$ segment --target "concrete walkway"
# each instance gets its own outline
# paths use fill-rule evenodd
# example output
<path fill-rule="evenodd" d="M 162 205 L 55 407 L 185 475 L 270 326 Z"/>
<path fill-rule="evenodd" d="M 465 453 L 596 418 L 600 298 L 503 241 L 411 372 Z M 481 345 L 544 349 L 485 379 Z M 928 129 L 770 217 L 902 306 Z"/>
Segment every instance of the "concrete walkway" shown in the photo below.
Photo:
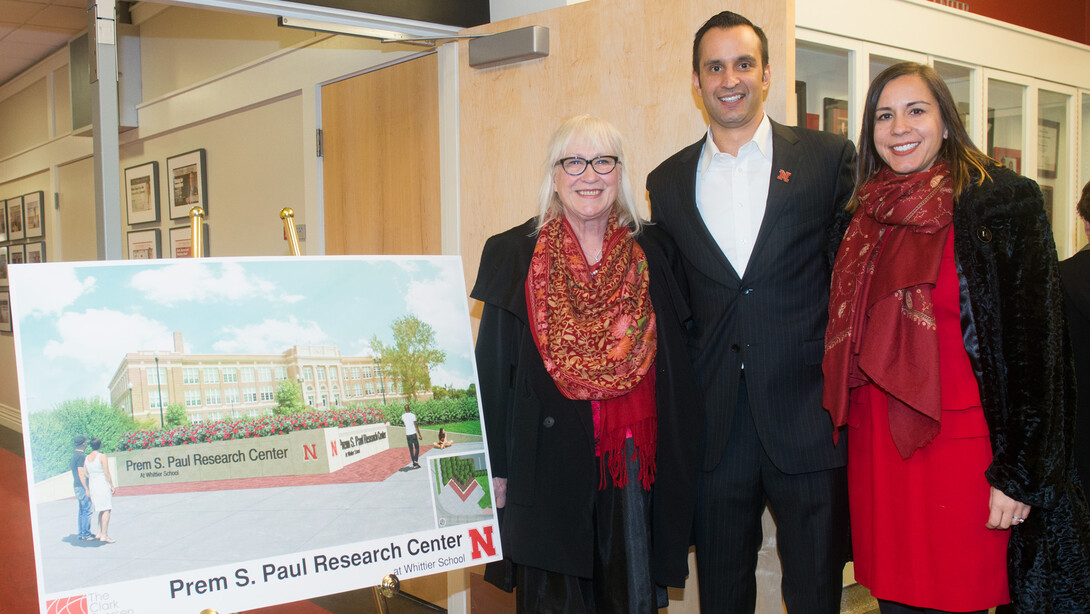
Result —
<path fill-rule="evenodd" d="M 422 469 L 412 469 L 405 449 L 394 449 L 389 452 L 403 454 L 405 465 L 390 469 L 387 477 L 378 481 L 285 486 L 257 487 L 241 484 L 229 490 L 215 490 L 114 496 L 109 532 L 114 544 L 75 539 L 76 503 L 71 499 L 37 505 L 39 539 L 46 593 L 69 590 L 352 543 L 436 528 L 432 502 L 433 489 L 425 459 L 432 455 L 467 454 L 483 452 L 482 442 L 457 444 L 444 450 L 430 449 L 421 456 Z M 92 532 L 97 526 L 97 513 L 92 522 Z M 369 463 L 368 458 L 353 465 Z"/>

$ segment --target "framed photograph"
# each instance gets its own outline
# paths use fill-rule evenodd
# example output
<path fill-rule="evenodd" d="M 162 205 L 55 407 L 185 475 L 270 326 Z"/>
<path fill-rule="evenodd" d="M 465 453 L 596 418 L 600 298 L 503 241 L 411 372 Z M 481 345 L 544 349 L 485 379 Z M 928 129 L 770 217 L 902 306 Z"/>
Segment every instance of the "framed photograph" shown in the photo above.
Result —
<path fill-rule="evenodd" d="M 160 254 L 161 234 L 159 229 L 147 229 L 149 230 L 130 231 L 127 233 L 128 241 L 128 259 L 155 259 L 160 258 Z"/>
<path fill-rule="evenodd" d="M 10 245 L 8 248 L 8 264 L 22 264 L 26 262 L 25 255 L 25 249 L 23 245 Z"/>
<path fill-rule="evenodd" d="M 24 210 L 24 234 L 26 238 L 36 238 L 44 236 L 44 218 L 43 195 L 43 191 L 39 191 L 23 196 Z"/>
<path fill-rule="evenodd" d="M 0 242 L 5 242 L 8 240 L 7 231 L 7 224 L 6 201 L 0 199 Z"/>
<path fill-rule="evenodd" d="M 993 154 L 994 159 L 1004 166 L 1020 174 L 1021 172 L 1020 164 L 1021 158 L 1021 151 L 1017 149 L 1001 147 L 994 147 Z"/>
<path fill-rule="evenodd" d="M 1039 119 L 1038 144 L 1038 177 L 1043 178 L 1057 178 L 1057 165 L 1059 146 L 1060 122 L 1044 119 Z"/>
<path fill-rule="evenodd" d="M 198 206 L 203 208 L 207 217 L 208 209 L 206 189 L 205 156 L 205 150 L 199 149 L 167 159 L 167 173 L 169 184 L 169 219 L 178 219 L 187 218 L 191 207 Z"/>
<path fill-rule="evenodd" d="M 6 200 L 7 214 L 7 228 L 8 240 L 14 240 L 25 238 L 23 211 L 23 197 Z"/>
<path fill-rule="evenodd" d="M 158 222 L 160 218 L 159 195 L 158 163 L 153 161 L 145 164 L 131 167 L 125 169 L 126 208 L 129 225 L 150 222 Z"/>
<path fill-rule="evenodd" d="M 7 332 L 9 333 L 13 331 L 11 311 L 10 308 L 10 296 L 8 292 L 0 292 L 0 332 Z"/>
<path fill-rule="evenodd" d="M 169 231 L 169 251 L 167 255 L 168 258 L 188 258 L 193 256 L 192 249 L 192 237 L 191 226 L 186 226 L 171 228 Z M 210 253 L 209 242 L 209 233 L 208 224 L 202 224 L 203 240 L 203 252 L 202 257 L 208 257 Z"/>
<path fill-rule="evenodd" d="M 0 287 L 8 287 L 8 272 L 7 268 L 8 260 L 8 247 L 0 247 Z"/>
<path fill-rule="evenodd" d="M 28 263 L 41 263 L 45 262 L 45 244 L 42 240 L 37 242 L 27 243 L 25 246 L 25 261 Z"/>
<path fill-rule="evenodd" d="M 835 99 L 827 97 L 823 99 L 824 115 L 824 125 L 823 130 L 827 132 L 832 132 L 848 139 L 848 104 L 846 100 Z"/>

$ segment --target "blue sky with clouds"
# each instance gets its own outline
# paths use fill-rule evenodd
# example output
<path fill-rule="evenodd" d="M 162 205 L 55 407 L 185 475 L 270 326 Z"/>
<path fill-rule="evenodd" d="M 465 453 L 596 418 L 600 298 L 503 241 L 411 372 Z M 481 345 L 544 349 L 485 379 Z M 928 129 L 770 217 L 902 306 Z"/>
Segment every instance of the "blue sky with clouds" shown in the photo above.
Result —
<path fill-rule="evenodd" d="M 432 384 L 463 388 L 476 380 L 473 369 L 471 332 L 460 259 L 456 257 L 346 257 L 251 258 L 35 264 L 10 267 L 11 297 L 23 404 L 30 411 L 49 409 L 64 399 L 107 396 L 107 387 L 125 352 L 173 350 L 173 332 L 182 331 L 187 353 L 235 353 L 278 354 L 296 344 L 337 345 L 343 355 L 368 355 L 372 335 L 391 342 L 390 324 L 397 318 L 410 312 L 434 327 L 438 347 L 446 352 L 446 361 L 432 371 Z"/>

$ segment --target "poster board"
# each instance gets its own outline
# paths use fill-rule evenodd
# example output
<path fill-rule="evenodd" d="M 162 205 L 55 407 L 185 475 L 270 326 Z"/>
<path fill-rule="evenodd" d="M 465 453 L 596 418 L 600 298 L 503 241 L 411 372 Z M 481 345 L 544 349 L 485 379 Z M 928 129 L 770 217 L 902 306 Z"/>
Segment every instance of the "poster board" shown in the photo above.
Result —
<path fill-rule="evenodd" d="M 459 257 L 381 257 L 347 256 L 56 263 L 11 266 L 11 303 L 41 611 L 193 613 L 207 608 L 235 612 L 376 585 L 388 573 L 406 579 L 497 560 L 503 556 L 490 497 L 491 477 L 481 425 L 469 316 Z M 71 465 L 73 433 L 99 437 L 115 484 L 106 540 L 79 540 Z M 427 369 L 431 385 L 408 401 L 421 429 L 419 468 L 413 468 L 401 416 L 409 396 L 396 369 L 397 324 L 411 321 L 431 330 L 429 347 L 443 355 Z M 438 449 L 434 416 L 456 421 L 445 423 L 452 447 Z M 291 411 L 293 400 L 308 406 L 304 412 L 265 416 L 274 407 Z M 195 423 L 171 427 L 178 410 Z M 297 396 L 282 399 L 280 392 L 296 386 Z M 90 525 L 96 533 L 101 510 L 95 510 Z"/>

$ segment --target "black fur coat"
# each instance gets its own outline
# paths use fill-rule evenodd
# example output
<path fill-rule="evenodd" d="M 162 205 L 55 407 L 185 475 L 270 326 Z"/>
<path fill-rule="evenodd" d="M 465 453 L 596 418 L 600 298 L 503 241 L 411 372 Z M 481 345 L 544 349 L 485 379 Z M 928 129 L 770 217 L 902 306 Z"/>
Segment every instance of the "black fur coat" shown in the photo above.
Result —
<path fill-rule="evenodd" d="M 961 294 L 962 322 L 965 344 L 977 376 L 983 408 L 988 422 L 994 458 L 985 474 L 990 484 L 1011 497 L 1033 507 L 1026 521 L 1011 529 L 1008 564 L 1012 605 L 1018 614 L 1073 614 L 1090 612 L 1090 510 L 1074 470 L 1073 442 L 1075 409 L 1074 376 L 1054 243 L 1037 184 L 1000 166 L 988 170 L 993 180 L 966 190 L 955 204 L 953 224 Z"/>

